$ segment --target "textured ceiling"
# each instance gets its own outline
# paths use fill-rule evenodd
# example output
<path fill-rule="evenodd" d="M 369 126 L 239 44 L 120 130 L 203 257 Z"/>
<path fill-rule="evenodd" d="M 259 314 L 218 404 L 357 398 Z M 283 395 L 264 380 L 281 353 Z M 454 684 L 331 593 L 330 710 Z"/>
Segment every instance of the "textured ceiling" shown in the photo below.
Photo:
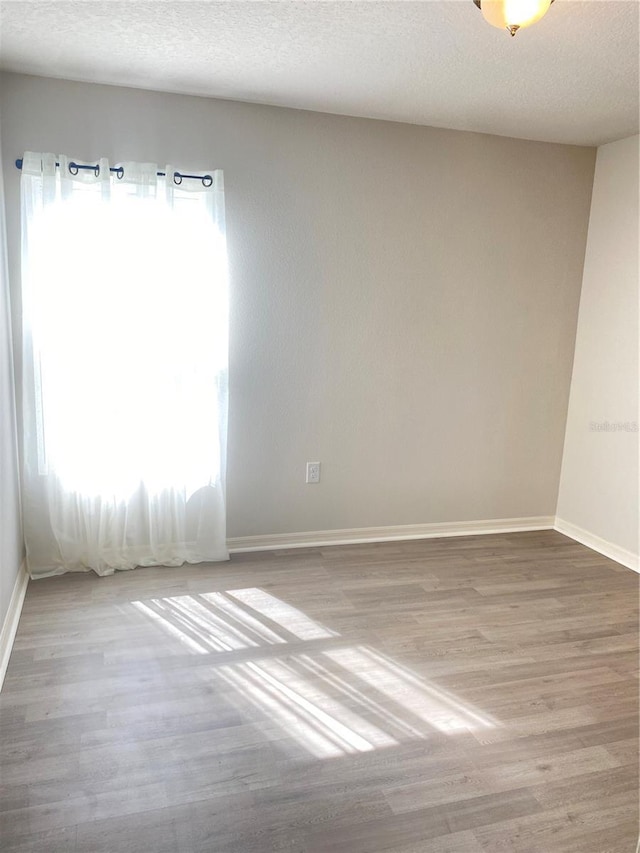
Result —
<path fill-rule="evenodd" d="M 471 0 L 449 0 L 378 2 L 248 2 L 172 2 L 28 1 L 1 0 L 0 7 L 0 66 L 10 71 L 248 101 L 550 141 L 594 145 L 638 133 L 639 0 L 556 0 L 544 20 L 512 37 L 486 24 Z"/>

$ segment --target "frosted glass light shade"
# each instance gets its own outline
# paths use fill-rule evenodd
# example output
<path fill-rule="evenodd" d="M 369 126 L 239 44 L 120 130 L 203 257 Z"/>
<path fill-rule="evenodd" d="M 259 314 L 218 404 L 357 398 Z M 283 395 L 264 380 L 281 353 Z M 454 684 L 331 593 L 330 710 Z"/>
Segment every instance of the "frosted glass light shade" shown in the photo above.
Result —
<path fill-rule="evenodd" d="M 552 0 L 481 0 L 481 11 L 486 21 L 497 28 L 506 29 L 514 36 L 517 30 L 531 25 L 541 19 L 548 10 Z"/>

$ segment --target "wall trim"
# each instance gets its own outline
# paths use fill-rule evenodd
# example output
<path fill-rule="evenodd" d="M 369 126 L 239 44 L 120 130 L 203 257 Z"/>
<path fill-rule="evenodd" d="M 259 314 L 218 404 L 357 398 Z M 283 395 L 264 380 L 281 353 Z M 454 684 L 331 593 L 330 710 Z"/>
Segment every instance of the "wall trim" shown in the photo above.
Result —
<path fill-rule="evenodd" d="M 228 549 L 232 553 L 339 545 L 467 536 L 542 530 L 553 529 L 555 518 L 551 516 L 532 517 L 461 522 L 448 522 L 347 529 L 340 529 L 281 534 L 270 534 L 231 538 L 227 540 Z"/>
<path fill-rule="evenodd" d="M 302 532 L 296 533 L 262 535 L 230 538 L 227 542 L 230 553 L 242 553 L 271 550 L 396 541 L 400 541 L 520 532 L 553 529 L 634 571 L 640 573 L 640 561 L 639 556 L 556 516 L 531 517 L 460 522 L 448 522 Z M 19 569 L 0 634 L 0 691 L 3 684 L 20 618 L 29 580 L 24 559 Z"/>
<path fill-rule="evenodd" d="M 25 560 L 20 565 L 8 607 L 0 633 L 0 690 L 1 690 L 8 665 L 29 581 Z"/>
<path fill-rule="evenodd" d="M 639 556 L 556 516 L 540 516 L 506 519 L 495 519 L 465 522 L 448 522 L 302 532 L 282 534 L 271 534 L 231 538 L 226 541 L 231 554 L 285 549 L 412 540 L 509 533 L 553 529 L 634 571 L 640 573 L 640 563 Z M 0 691 L 3 684 L 20 618 L 29 580 L 24 559 L 20 566 L 0 634 Z"/>
<path fill-rule="evenodd" d="M 640 564 L 639 555 L 620 547 L 606 540 L 556 516 L 554 529 L 578 542 L 636 572 L 640 573 Z"/>

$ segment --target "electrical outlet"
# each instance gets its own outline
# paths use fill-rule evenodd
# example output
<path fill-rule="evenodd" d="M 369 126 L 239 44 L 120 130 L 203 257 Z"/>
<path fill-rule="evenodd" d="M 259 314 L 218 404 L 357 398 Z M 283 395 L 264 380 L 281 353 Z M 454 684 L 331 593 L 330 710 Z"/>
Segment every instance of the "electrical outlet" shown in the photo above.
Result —
<path fill-rule="evenodd" d="M 316 484 L 320 482 L 320 474 L 321 462 L 307 462 L 306 467 L 306 484 Z"/>

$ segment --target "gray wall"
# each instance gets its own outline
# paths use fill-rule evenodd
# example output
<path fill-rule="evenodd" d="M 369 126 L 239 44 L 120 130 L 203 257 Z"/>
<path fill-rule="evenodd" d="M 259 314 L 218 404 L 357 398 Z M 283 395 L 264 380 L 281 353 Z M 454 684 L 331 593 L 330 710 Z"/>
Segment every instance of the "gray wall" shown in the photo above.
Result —
<path fill-rule="evenodd" d="M 4 232 L 3 180 L 0 173 L 0 628 L 3 624 L 23 554 L 23 548 L 20 518 L 20 503 L 16 449 L 16 429 L 10 320 L 9 291 L 6 266 L 6 246 Z"/>
<path fill-rule="evenodd" d="M 598 148 L 586 254 L 558 509 L 558 517 L 636 556 L 638 552 L 639 509 L 638 505 L 639 395 L 638 348 L 639 274 L 638 237 L 639 230 L 638 167 L 640 137 L 636 136 Z"/>
<path fill-rule="evenodd" d="M 186 169 L 222 167 L 225 173 L 232 293 L 228 491 L 230 536 L 385 525 L 549 515 L 555 514 L 595 154 L 596 150 L 253 105 L 4 74 L 0 94 L 12 259 L 18 251 L 18 173 L 12 161 L 26 149 L 68 153 L 74 157 L 149 160 Z M 319 486 L 304 485 L 305 461 L 321 459 L 323 480 Z"/>

